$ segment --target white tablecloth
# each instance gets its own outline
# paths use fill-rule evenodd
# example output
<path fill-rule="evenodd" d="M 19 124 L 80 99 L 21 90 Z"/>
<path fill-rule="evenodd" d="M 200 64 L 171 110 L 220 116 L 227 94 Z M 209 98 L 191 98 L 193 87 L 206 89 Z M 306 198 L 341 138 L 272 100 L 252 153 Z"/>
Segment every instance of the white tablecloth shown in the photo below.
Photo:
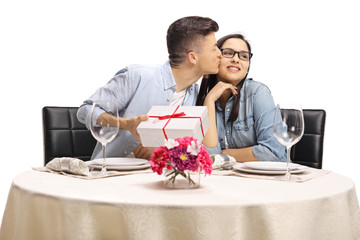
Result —
<path fill-rule="evenodd" d="M 360 239 L 360 211 L 353 181 L 345 177 L 332 173 L 302 183 L 265 180 L 228 176 L 214 176 L 202 177 L 201 188 L 189 190 L 174 190 L 164 189 L 161 182 L 162 177 L 152 173 L 114 177 L 94 180 L 79 179 L 44 172 L 28 171 L 14 178 L 9 194 L 0 233 L 0 239 L 37 239 L 62 239 L 84 239 L 88 240 L 97 239 L 204 239 L 208 240 L 237 239 L 284 239 L 288 240 L 331 239 Z"/>

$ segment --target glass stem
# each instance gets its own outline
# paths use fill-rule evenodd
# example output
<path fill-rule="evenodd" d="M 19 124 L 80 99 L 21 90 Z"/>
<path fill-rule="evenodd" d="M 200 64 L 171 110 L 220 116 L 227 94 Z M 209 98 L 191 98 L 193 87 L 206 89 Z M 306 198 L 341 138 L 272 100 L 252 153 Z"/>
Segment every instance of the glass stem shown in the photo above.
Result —
<path fill-rule="evenodd" d="M 289 165 L 290 161 L 290 157 L 291 147 L 287 147 L 287 161 L 286 170 L 286 174 L 285 176 L 286 180 L 290 180 L 291 176 Z"/>
<path fill-rule="evenodd" d="M 106 167 L 106 144 L 102 144 L 103 160 L 102 164 L 102 168 L 101 173 L 104 175 L 106 175 L 107 172 Z"/>

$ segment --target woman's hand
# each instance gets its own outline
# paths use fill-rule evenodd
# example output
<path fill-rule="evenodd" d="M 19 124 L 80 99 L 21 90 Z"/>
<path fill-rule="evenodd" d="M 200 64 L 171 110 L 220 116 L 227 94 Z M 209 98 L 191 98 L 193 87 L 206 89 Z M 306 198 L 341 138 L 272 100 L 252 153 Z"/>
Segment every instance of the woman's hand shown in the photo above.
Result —
<path fill-rule="evenodd" d="M 204 105 L 206 105 L 206 103 L 213 103 L 219 99 L 222 95 L 226 95 L 230 96 L 231 94 L 235 95 L 238 94 L 237 89 L 237 87 L 229 83 L 227 83 L 219 81 L 211 90 L 207 95 L 204 102 Z"/>

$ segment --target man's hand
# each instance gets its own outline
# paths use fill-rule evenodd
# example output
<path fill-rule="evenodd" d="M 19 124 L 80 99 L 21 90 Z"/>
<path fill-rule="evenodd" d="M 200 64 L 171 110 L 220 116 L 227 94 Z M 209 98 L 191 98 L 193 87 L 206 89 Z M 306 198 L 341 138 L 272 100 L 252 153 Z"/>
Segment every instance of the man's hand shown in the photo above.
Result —
<path fill-rule="evenodd" d="M 148 160 L 152 157 L 153 153 L 154 152 L 156 148 L 150 147 L 143 147 L 142 144 L 139 144 L 134 150 L 133 152 L 135 157 L 138 158 L 148 159 Z"/>
<path fill-rule="evenodd" d="M 120 118 L 120 128 L 123 129 L 130 131 L 133 136 L 134 136 L 136 140 L 140 141 L 140 137 L 136 129 L 140 122 L 148 120 L 149 117 L 146 115 L 139 115 L 141 116 L 130 118 Z"/>

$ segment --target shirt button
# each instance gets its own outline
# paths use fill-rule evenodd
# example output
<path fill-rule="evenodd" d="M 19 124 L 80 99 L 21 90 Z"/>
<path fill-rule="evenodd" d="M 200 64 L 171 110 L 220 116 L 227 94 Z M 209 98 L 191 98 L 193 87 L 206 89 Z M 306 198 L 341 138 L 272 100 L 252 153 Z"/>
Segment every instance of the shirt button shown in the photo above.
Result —
<path fill-rule="evenodd" d="M 245 125 L 245 129 L 249 128 L 247 127 L 249 126 Z"/>
<path fill-rule="evenodd" d="M 226 133 L 229 134 L 229 130 L 227 130 Z"/>
<path fill-rule="evenodd" d="M 167 98 L 167 101 L 170 101 L 170 98 Z"/>
<path fill-rule="evenodd" d="M 221 138 L 220 141 L 223 141 L 223 138 Z"/>
<path fill-rule="evenodd" d="M 227 112 L 231 111 L 229 110 L 231 109 L 227 109 Z"/>

